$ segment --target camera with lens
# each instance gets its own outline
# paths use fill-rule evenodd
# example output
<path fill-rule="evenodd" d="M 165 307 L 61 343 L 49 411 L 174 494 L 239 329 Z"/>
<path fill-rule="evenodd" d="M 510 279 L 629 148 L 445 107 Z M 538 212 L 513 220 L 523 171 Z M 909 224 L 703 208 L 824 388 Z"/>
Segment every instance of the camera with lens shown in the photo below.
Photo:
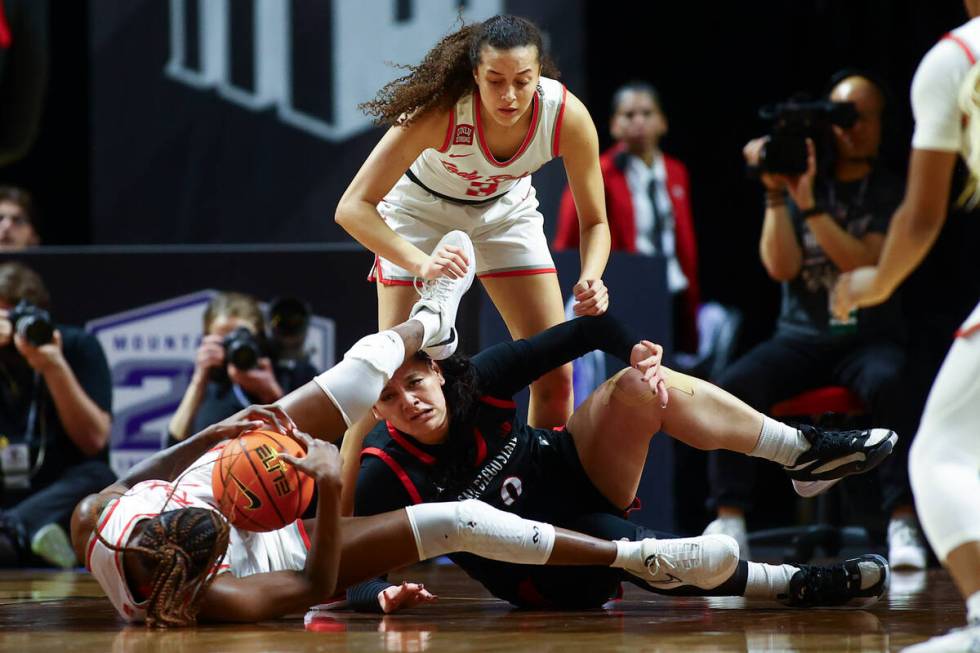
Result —
<path fill-rule="evenodd" d="M 853 126 L 858 116 L 854 103 L 825 100 L 810 101 L 800 98 L 762 107 L 759 111 L 759 116 L 773 124 L 769 136 L 762 150 L 757 171 L 761 172 L 791 175 L 799 175 L 807 171 L 807 153 L 806 138 L 811 139 L 815 145 L 818 173 L 825 173 L 832 168 L 836 155 L 833 127 L 849 128 Z"/>
<path fill-rule="evenodd" d="M 225 362 L 229 363 L 239 370 L 246 371 L 253 369 L 258 365 L 258 361 L 263 355 L 262 347 L 254 334 L 247 327 L 238 327 L 223 338 L 222 342 L 225 352 Z"/>
<path fill-rule="evenodd" d="M 9 313 L 8 318 L 12 325 L 14 332 L 18 334 L 34 347 L 38 347 L 53 342 L 54 328 L 49 312 L 25 300 L 21 300 Z"/>

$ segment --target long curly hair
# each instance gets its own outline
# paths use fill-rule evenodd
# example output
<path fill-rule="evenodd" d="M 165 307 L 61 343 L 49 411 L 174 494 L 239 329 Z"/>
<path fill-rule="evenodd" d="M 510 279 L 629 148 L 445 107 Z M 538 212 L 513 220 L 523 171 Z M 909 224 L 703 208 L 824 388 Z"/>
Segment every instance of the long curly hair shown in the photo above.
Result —
<path fill-rule="evenodd" d="M 374 99 L 360 104 L 359 108 L 375 118 L 375 123 L 381 125 L 408 125 L 418 116 L 434 108 L 449 110 L 460 97 L 474 87 L 472 72 L 480 63 L 481 50 L 485 44 L 500 50 L 532 45 L 536 47 L 543 77 L 557 78 L 561 74 L 544 49 L 540 30 L 533 22 L 520 17 L 509 15 L 498 15 L 481 22 L 463 25 L 456 31 L 444 37 L 429 51 L 418 65 L 395 64 L 397 68 L 408 70 L 407 74 L 393 80 L 381 88 Z"/>
<path fill-rule="evenodd" d="M 206 508 L 190 507 L 164 512 L 148 520 L 137 544 L 118 547 L 111 544 L 96 531 L 99 539 L 104 545 L 116 551 L 131 552 L 154 560 L 157 564 L 151 585 L 152 589 L 146 601 L 146 623 L 148 627 L 178 627 L 195 625 L 202 598 L 215 577 L 215 572 L 227 551 L 230 527 L 225 519 L 215 512 Z"/>

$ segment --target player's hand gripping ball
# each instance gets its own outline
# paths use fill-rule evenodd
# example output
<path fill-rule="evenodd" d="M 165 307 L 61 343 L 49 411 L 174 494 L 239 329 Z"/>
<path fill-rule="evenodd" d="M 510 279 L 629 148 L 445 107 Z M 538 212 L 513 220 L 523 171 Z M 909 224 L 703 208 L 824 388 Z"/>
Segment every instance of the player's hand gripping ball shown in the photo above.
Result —
<path fill-rule="evenodd" d="M 315 480 L 279 457 L 279 452 L 302 458 L 305 454 L 302 445 L 288 436 L 269 430 L 255 430 L 243 434 L 239 437 L 226 443 L 222 452 L 212 471 L 212 491 L 222 512 L 234 526 L 246 530 L 260 532 L 272 531 L 285 527 L 301 517 L 309 505 L 315 488 Z"/>

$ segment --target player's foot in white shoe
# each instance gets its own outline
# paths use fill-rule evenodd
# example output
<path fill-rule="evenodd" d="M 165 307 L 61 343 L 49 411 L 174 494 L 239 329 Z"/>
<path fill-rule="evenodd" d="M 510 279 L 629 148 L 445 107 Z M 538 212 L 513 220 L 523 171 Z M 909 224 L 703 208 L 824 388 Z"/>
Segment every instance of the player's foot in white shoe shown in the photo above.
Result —
<path fill-rule="evenodd" d="M 925 570 L 928 562 L 928 550 L 917 520 L 914 516 L 903 517 L 893 518 L 889 522 L 887 535 L 889 563 L 894 570 Z"/>
<path fill-rule="evenodd" d="M 739 558 L 738 545 L 734 539 L 725 535 L 716 534 L 689 538 L 663 539 L 649 538 L 642 541 L 637 558 L 626 570 L 657 589 L 670 590 L 688 585 L 711 590 L 730 578 L 735 571 Z"/>
<path fill-rule="evenodd" d="M 902 649 L 902 653 L 943 653 L 955 651 L 960 652 L 975 652 L 980 651 L 980 620 L 963 627 L 954 629 L 943 635 L 937 636 L 915 645 Z"/>
<path fill-rule="evenodd" d="M 793 481 L 796 492 L 805 497 L 814 496 L 826 490 L 835 483 L 846 476 L 865 472 L 875 467 L 890 454 L 898 438 L 894 431 L 878 428 L 865 430 L 839 431 L 825 430 L 807 425 L 800 425 L 800 432 L 810 444 L 810 449 L 799 455 L 794 464 L 783 467 Z"/>
<path fill-rule="evenodd" d="M 452 355 L 456 349 L 459 342 L 454 324 L 459 304 L 462 297 L 472 284 L 476 268 L 476 256 L 471 240 L 464 232 L 456 230 L 448 233 L 437 244 L 436 249 L 446 245 L 452 245 L 463 250 L 468 261 L 467 273 L 461 278 L 453 279 L 445 275 L 433 280 L 424 281 L 420 290 L 416 285 L 420 298 L 410 311 L 410 318 L 415 316 L 420 310 L 428 310 L 440 316 L 440 328 L 432 334 L 423 344 L 422 350 L 434 360 L 442 360 Z"/>
<path fill-rule="evenodd" d="M 887 561 L 880 555 L 868 554 L 831 566 L 797 565 L 800 569 L 791 577 L 789 594 L 784 600 L 784 604 L 795 607 L 850 607 L 865 608 L 877 602 L 889 590 L 890 572 Z"/>

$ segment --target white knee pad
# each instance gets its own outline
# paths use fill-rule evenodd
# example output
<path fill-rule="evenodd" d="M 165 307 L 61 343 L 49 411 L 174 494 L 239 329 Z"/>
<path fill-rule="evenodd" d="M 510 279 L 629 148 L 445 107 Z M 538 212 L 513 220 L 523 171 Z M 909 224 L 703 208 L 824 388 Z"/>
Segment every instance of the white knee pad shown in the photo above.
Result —
<path fill-rule="evenodd" d="M 317 376 L 314 380 L 338 408 L 348 426 L 365 416 L 377 400 L 385 385 L 405 359 L 404 343 L 398 334 L 390 330 L 367 336 L 358 341 L 345 355 L 342 361 L 327 371 Z"/>
<path fill-rule="evenodd" d="M 427 559 L 454 552 L 465 552 L 500 561 L 526 564 L 543 565 L 550 557 L 555 539 L 555 530 L 552 525 L 525 519 L 513 514 L 498 510 L 478 500 L 466 500 L 462 502 L 418 504 L 406 508 L 417 546 L 420 560 Z"/>

